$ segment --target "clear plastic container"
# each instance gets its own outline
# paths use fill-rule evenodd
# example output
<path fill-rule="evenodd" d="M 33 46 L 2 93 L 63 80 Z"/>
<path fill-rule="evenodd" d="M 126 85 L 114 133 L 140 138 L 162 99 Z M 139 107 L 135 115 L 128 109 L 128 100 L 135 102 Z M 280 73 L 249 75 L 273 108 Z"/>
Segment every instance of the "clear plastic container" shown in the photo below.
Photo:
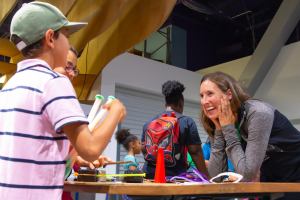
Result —
<path fill-rule="evenodd" d="M 98 182 L 105 182 L 106 180 L 106 175 L 105 177 L 106 173 L 106 169 L 102 167 L 101 167 L 97 169 L 98 171 L 98 176 L 99 174 L 98 178 Z"/>

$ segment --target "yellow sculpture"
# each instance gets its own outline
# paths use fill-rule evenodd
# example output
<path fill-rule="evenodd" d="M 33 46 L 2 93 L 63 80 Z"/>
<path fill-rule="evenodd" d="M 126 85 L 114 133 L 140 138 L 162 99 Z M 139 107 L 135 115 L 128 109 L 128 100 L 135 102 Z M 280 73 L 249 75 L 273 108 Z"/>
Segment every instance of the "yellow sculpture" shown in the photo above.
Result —
<path fill-rule="evenodd" d="M 70 39 L 71 44 L 81 53 L 78 63 L 81 75 L 74 80 L 73 84 L 76 90 L 77 94 L 81 100 L 86 100 L 95 80 L 105 66 L 116 56 L 126 51 L 134 45 L 143 40 L 153 32 L 160 28 L 170 14 L 177 0 L 63 0 L 45 0 L 61 9 L 64 14 L 72 21 L 85 21 L 89 23 L 88 26 L 72 36 Z M 10 69 L 6 70 L 8 64 L 0 62 L 0 73 L 5 74 L 14 73 L 15 69 L 15 63 L 21 59 L 20 55 L 11 43 L 6 39 L 0 39 L 0 54 L 11 57 L 11 62 Z M 16 1 L 4 0 L 0 0 L 0 17 L 1 23 L 14 6 Z M 10 1 L 11 3 L 4 8 L 3 5 Z"/>

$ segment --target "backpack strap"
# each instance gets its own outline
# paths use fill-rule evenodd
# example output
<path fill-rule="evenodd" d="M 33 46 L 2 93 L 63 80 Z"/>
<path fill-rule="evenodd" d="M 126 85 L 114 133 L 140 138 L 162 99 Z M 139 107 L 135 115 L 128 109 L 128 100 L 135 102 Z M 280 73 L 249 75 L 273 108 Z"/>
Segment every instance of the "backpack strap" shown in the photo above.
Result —
<path fill-rule="evenodd" d="M 179 129 L 175 132 L 179 134 L 177 135 L 175 135 L 174 140 L 175 141 L 180 141 L 180 124 L 179 119 L 185 116 L 181 114 L 172 110 L 168 110 L 166 111 L 171 113 L 163 113 L 162 116 L 169 116 L 176 117 L 177 119 L 177 127 L 175 128 Z M 188 167 L 187 156 L 188 151 L 188 147 L 185 145 L 186 146 L 181 146 L 180 150 L 179 148 L 180 155 L 184 157 L 184 163 L 186 168 Z M 176 136 L 177 138 L 177 140 L 175 138 Z"/>
<path fill-rule="evenodd" d="M 183 155 L 184 164 L 187 169 L 188 165 L 187 156 L 188 151 L 188 147 L 185 145 L 186 146 L 181 146 L 180 150 L 179 150 L 182 157 Z M 177 130 L 178 136 L 176 137 L 178 137 L 177 141 L 180 141 L 180 124 L 179 119 L 185 116 L 179 113 L 171 112 L 171 115 L 176 117 L 177 119 L 177 126 L 178 132 Z"/>

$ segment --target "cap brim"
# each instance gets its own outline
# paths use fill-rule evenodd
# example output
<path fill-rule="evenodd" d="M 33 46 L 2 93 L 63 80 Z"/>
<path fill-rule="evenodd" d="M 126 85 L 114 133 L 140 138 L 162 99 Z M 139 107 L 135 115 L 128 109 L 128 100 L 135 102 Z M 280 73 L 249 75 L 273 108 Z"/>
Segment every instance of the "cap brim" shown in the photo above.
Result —
<path fill-rule="evenodd" d="M 68 33 L 66 34 L 70 35 L 78 31 L 84 27 L 89 23 L 85 22 L 68 22 L 67 24 L 62 27 L 62 29 L 63 29 Z"/>

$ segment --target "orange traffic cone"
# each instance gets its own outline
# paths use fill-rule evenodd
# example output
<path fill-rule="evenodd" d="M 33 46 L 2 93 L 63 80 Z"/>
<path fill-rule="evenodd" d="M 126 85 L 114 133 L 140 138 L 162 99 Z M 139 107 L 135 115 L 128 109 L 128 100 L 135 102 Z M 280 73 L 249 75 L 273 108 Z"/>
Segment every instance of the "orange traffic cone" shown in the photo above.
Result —
<path fill-rule="evenodd" d="M 159 148 L 158 151 L 156 164 L 155 177 L 154 182 L 157 183 L 166 183 L 165 172 L 164 154 L 164 153 L 162 148 Z"/>

